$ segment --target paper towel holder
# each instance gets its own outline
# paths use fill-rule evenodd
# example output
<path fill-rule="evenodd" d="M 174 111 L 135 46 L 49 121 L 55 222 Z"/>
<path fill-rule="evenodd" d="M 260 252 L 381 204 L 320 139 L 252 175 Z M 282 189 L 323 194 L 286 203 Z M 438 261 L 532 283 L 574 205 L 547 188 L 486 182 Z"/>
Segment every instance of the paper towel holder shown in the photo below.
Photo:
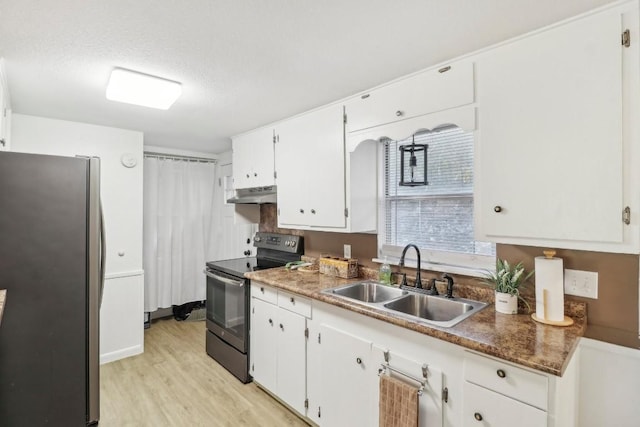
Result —
<path fill-rule="evenodd" d="M 563 321 L 556 321 L 544 319 L 539 318 L 535 312 L 530 315 L 534 321 L 545 324 L 556 326 L 569 326 L 574 323 L 573 319 L 565 315 Z M 544 257 L 548 259 L 553 258 L 556 253 L 554 250 L 543 250 Z M 545 288 L 543 291 L 543 304 L 546 312 L 547 302 L 547 294 L 548 292 Z M 544 317 L 547 317 L 546 313 L 545 313 Z"/>

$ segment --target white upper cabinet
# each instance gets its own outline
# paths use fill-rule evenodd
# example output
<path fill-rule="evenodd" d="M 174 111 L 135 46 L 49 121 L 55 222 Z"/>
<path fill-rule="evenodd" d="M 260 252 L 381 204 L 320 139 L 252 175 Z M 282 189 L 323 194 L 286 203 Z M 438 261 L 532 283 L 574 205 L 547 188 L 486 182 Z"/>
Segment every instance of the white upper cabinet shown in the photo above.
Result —
<path fill-rule="evenodd" d="M 621 36 L 626 22 L 637 21 L 637 10 L 626 14 L 618 8 L 587 16 L 492 49 L 477 57 L 476 66 L 479 137 L 476 141 L 476 230 L 478 239 L 498 242 L 620 252 L 637 251 L 637 227 L 638 197 L 628 190 L 632 184 L 630 164 L 632 158 L 637 158 L 637 149 L 631 146 L 632 135 L 637 135 L 633 110 L 637 116 L 637 102 L 627 95 L 638 91 L 638 49 L 621 46 Z M 628 205 L 632 211 L 632 226 L 623 223 L 623 211 Z"/>
<path fill-rule="evenodd" d="M 347 114 L 347 132 L 352 132 L 438 111 L 469 104 L 474 102 L 474 92 L 473 63 L 469 61 L 459 61 L 417 74 L 362 95 L 347 102 L 345 106 Z"/>
<path fill-rule="evenodd" d="M 4 66 L 4 60 L 0 57 L 0 151 L 8 151 L 10 148 L 9 141 L 10 143 L 10 117 L 11 111 L 9 93 Z"/>
<path fill-rule="evenodd" d="M 234 188 L 237 189 L 270 186 L 275 185 L 274 172 L 274 134 L 272 128 L 262 128 L 234 137 L 232 141 L 233 156 L 232 160 L 233 164 L 233 172 Z"/>
<path fill-rule="evenodd" d="M 344 115 L 342 105 L 333 105 L 304 114 L 285 121 L 276 126 L 276 162 L 278 193 L 277 197 L 279 214 L 278 219 L 279 226 L 295 228 L 299 226 L 344 228 L 346 224 L 345 213 L 345 190 Z"/>
<path fill-rule="evenodd" d="M 368 232 L 375 231 L 377 224 L 376 208 L 377 186 L 377 146 L 373 143 L 364 143 L 350 150 L 345 150 L 344 119 L 344 109 L 342 105 L 331 105 L 290 119 L 276 125 L 276 164 L 278 195 L 278 223 L 280 227 L 342 232 Z"/>

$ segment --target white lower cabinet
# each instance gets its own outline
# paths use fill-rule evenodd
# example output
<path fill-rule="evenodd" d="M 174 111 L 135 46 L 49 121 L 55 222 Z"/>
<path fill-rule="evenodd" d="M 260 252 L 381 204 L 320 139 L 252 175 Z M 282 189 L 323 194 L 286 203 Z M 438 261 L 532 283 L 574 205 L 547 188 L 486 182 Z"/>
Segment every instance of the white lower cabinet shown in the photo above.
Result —
<path fill-rule="evenodd" d="M 501 360 L 467 351 L 464 359 L 463 426 L 487 426 L 496 427 L 500 426 L 539 427 L 568 427 L 576 425 L 576 383 L 575 379 L 578 354 L 575 353 L 562 378 L 519 367 Z"/>
<path fill-rule="evenodd" d="M 418 388 L 421 380 L 425 388 L 419 398 L 419 427 L 497 426 L 540 427 L 576 427 L 578 350 L 572 357 L 561 378 L 468 350 L 460 346 L 345 309 L 278 290 L 253 282 L 252 287 L 251 347 L 251 372 L 255 381 L 300 414 L 317 425 L 329 427 L 379 425 L 379 374 L 390 366 L 392 375 Z"/>
<path fill-rule="evenodd" d="M 454 384 L 461 382 L 461 369 L 454 369 L 462 364 L 462 351 L 448 343 L 337 307 L 314 301 L 313 311 L 314 315 L 309 327 L 311 332 L 309 344 L 308 367 L 309 376 L 308 391 L 310 406 L 309 418 L 318 425 L 330 427 L 379 425 L 379 375 L 387 360 L 390 366 L 419 380 L 423 379 L 423 365 L 428 372 L 424 390 L 419 399 L 419 427 L 443 426 L 451 427 L 460 425 L 447 411 L 461 403 L 461 390 L 447 389 L 448 394 L 457 398 L 444 400 L 447 379 Z M 391 375 L 407 382 L 418 390 L 420 384 L 393 371 Z"/>
<path fill-rule="evenodd" d="M 274 349 L 277 338 L 277 306 L 276 306 L 253 297 L 252 302 L 250 332 L 250 344 L 251 374 L 256 382 L 269 390 L 276 391 L 276 384 L 277 354 Z"/>
<path fill-rule="evenodd" d="M 321 366 L 321 425 L 332 426 L 366 427 L 378 424 L 372 413 L 373 390 L 377 384 L 377 369 L 371 362 L 372 342 L 353 335 L 346 332 L 323 324 L 320 328 L 321 340 L 320 346 Z"/>
<path fill-rule="evenodd" d="M 464 405 L 463 426 L 474 427 L 543 427 L 547 426 L 547 413 L 539 409 L 468 382 L 465 382 L 463 390 L 464 396 Z"/>
<path fill-rule="evenodd" d="M 256 382 L 269 391 L 301 415 L 306 416 L 306 363 L 307 357 L 306 316 L 297 312 L 310 313 L 310 302 L 302 297 L 294 297 L 285 292 L 272 289 L 256 282 L 252 286 L 250 337 L 250 372 Z M 277 292 L 278 306 L 273 298 Z M 288 303 L 289 307 L 282 307 L 284 300 Z"/>

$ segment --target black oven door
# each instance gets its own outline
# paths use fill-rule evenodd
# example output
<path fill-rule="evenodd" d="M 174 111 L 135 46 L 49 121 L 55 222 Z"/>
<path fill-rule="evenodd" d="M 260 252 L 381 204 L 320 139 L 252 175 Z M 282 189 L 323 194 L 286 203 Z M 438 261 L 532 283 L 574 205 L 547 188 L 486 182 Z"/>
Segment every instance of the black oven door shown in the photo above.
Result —
<path fill-rule="evenodd" d="M 247 317 L 249 302 L 249 280 L 237 277 L 207 268 L 205 272 L 207 279 L 206 323 L 209 330 L 223 340 L 243 353 L 247 353 L 248 322 Z"/>

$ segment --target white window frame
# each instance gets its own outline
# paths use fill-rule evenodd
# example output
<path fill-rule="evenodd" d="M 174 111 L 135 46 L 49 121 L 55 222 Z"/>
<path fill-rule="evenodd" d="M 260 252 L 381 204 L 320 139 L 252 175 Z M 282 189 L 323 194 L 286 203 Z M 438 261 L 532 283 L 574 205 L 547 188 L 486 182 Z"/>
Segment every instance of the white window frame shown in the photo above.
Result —
<path fill-rule="evenodd" d="M 363 140 L 375 140 L 380 141 L 386 138 L 397 140 L 404 139 L 419 131 L 426 130 L 431 130 L 440 126 L 453 125 L 457 126 L 468 132 L 473 132 L 475 142 L 479 136 L 476 127 L 476 120 L 475 107 L 467 106 L 417 117 L 376 127 L 349 135 L 349 143 L 352 147 Z M 421 269 L 477 277 L 484 277 L 487 271 L 495 270 L 496 256 L 471 254 L 447 251 L 439 251 L 420 247 L 421 257 Z M 385 230 L 385 197 L 384 168 L 379 165 L 378 186 L 378 258 L 374 258 L 372 262 L 383 263 L 386 256 L 388 264 L 398 265 L 403 247 L 385 244 L 386 239 Z M 415 268 L 417 264 L 417 255 L 413 249 L 409 249 L 405 258 L 405 266 Z M 379 156 L 380 162 L 384 162 L 383 143 L 379 143 Z M 474 142 L 474 146 L 479 145 Z"/>

